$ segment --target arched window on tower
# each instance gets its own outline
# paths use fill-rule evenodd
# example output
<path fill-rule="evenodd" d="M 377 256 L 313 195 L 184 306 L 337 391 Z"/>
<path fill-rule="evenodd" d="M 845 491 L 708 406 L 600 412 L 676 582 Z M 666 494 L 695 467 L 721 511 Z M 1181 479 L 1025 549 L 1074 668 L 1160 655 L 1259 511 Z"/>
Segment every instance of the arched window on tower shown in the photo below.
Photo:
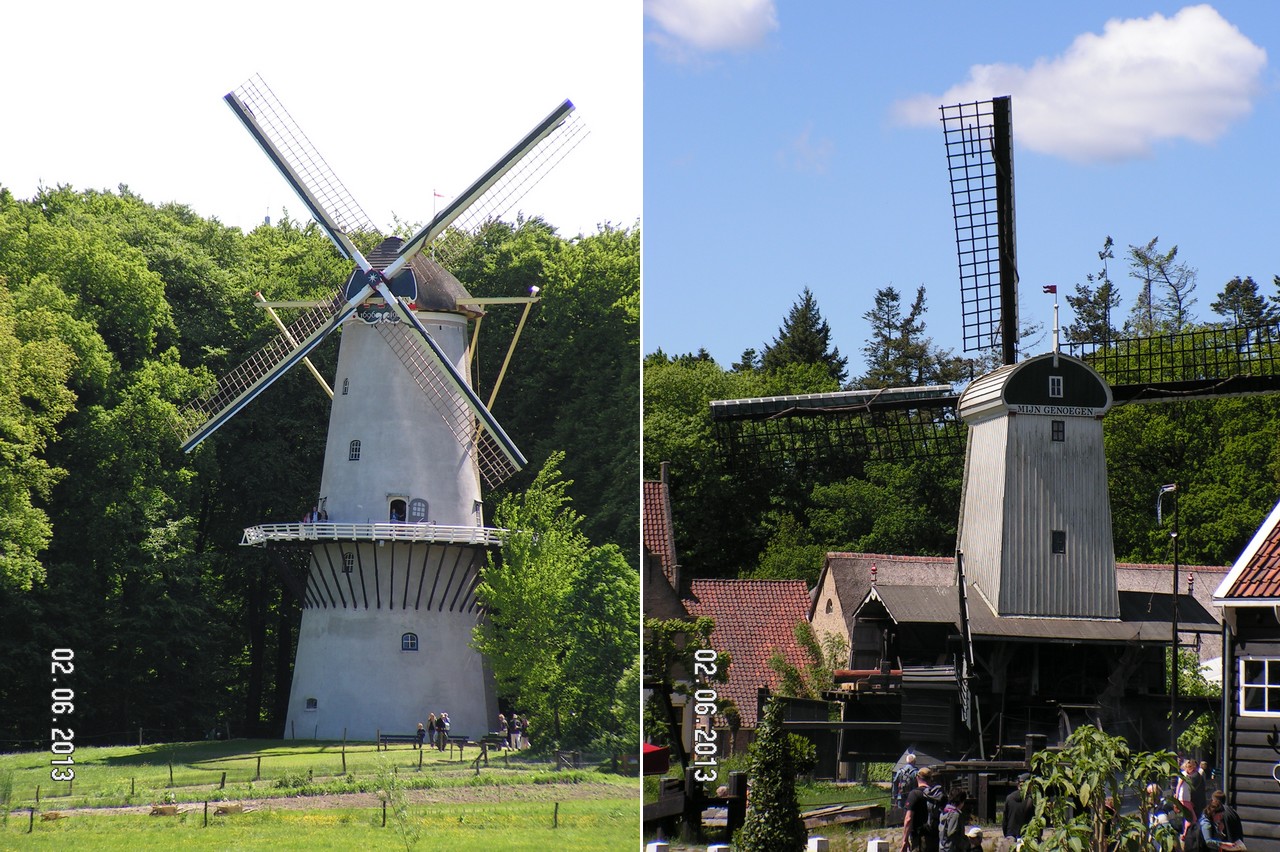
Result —
<path fill-rule="evenodd" d="M 415 498 L 409 501 L 407 520 L 411 523 L 422 523 L 426 522 L 428 514 L 428 504 L 426 500 L 421 498 Z"/>
<path fill-rule="evenodd" d="M 342 388 L 342 395 L 348 395 L 349 387 L 349 379 L 344 377 Z"/>
<path fill-rule="evenodd" d="M 389 510 L 389 520 L 394 523 L 404 522 L 406 518 L 406 500 L 397 498 L 390 501 Z"/>
<path fill-rule="evenodd" d="M 357 439 L 351 441 L 349 445 L 349 461 L 356 461 L 360 460 L 361 454 L 361 441 Z"/>
<path fill-rule="evenodd" d="M 402 651 L 418 651 L 418 639 L 417 634 L 410 632 L 402 634 Z"/>

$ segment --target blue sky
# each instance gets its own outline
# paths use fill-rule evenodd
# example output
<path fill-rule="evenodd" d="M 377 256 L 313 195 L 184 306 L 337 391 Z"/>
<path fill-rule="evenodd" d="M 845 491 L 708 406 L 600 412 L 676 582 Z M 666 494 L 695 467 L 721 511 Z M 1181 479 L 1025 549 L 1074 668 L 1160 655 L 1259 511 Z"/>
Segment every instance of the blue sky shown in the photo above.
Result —
<path fill-rule="evenodd" d="M 259 72 L 375 225 L 388 229 L 394 219 L 423 223 L 433 215 L 433 193 L 457 194 L 566 97 L 573 100 L 591 135 L 527 196 L 518 209 L 545 217 L 564 234 L 591 233 L 604 221 L 630 226 L 640 217 L 641 0 L 614 3 L 569 0 L 402 3 L 374 0 L 348 7 L 283 0 L 222 0 L 218 4 L 122 0 L 65 0 L 59 4 L 8 3 L 0 17 L 6 40 L 0 55 L 0 116 L 0 184 L 21 198 L 31 197 L 40 185 L 113 190 L 122 182 L 151 203 L 178 201 L 230 225 L 252 228 L 266 215 L 304 217 L 302 206 L 221 99 Z"/>
<path fill-rule="evenodd" d="M 1277 296 L 1271 279 L 1280 272 L 1280 225 L 1276 195 L 1280 165 L 1280 5 L 1228 1 L 1198 6 L 1165 2 L 988 3 L 725 0 L 645 0 L 643 350 L 678 354 L 704 347 L 726 368 L 744 351 L 769 344 L 804 286 L 811 289 L 853 376 L 860 374 L 874 292 L 889 285 L 903 293 L 904 308 L 922 283 L 928 296 L 927 333 L 940 347 L 960 352 L 958 269 L 939 105 L 1012 95 L 1018 256 L 1022 320 L 1043 323 L 1044 336 L 1024 345 L 1024 356 L 1050 349 L 1053 296 L 1042 295 L 1042 285 L 1058 284 L 1060 298 L 1102 267 L 1096 254 L 1109 234 L 1117 246 L 1110 270 L 1127 314 L 1137 288 L 1123 259 L 1126 248 L 1155 238 L 1198 272 L 1194 311 L 1200 320 L 1217 319 L 1208 306 L 1232 276 L 1252 276 L 1266 295 Z M 1071 317 L 1063 298 L 1063 325 Z"/>

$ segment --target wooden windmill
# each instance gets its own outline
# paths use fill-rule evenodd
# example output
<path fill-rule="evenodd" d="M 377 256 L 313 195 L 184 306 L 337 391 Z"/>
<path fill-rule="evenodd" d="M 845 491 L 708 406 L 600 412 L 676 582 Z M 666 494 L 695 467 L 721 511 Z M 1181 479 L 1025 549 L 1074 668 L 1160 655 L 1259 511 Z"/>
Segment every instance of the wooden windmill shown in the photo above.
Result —
<path fill-rule="evenodd" d="M 268 548 L 303 606 L 285 734 L 289 736 L 372 738 L 378 730 L 409 733 L 430 712 L 447 711 L 458 732 L 480 734 L 493 722 L 497 704 L 485 662 L 469 643 L 480 610 L 474 593 L 487 549 L 500 543 L 502 531 L 484 526 L 481 485 L 497 486 L 526 463 L 523 455 L 470 385 L 470 323 L 482 316 L 484 300 L 473 299 L 443 265 L 450 257 L 446 231 L 469 228 L 503 213 L 586 133 L 566 100 L 410 239 L 385 238 L 366 257 L 350 235 L 377 231 L 264 82 L 255 76 L 224 99 L 301 199 L 320 227 L 355 268 L 342 288 L 285 325 L 277 338 L 220 380 L 217 389 L 186 409 L 184 450 L 192 450 L 336 330 L 342 331 L 317 513 L 299 523 L 263 524 L 246 529 L 242 544 Z M 525 298 L 488 301 L 524 301 L 526 314 L 537 294 Z"/>
<path fill-rule="evenodd" d="M 868 632 L 868 655 L 891 657 L 881 640 L 907 621 L 933 638 L 919 647 L 933 652 L 953 630 L 962 649 L 953 670 L 961 716 L 975 732 L 983 725 L 969 693 L 981 683 L 987 712 L 1012 706 L 1016 680 L 1032 666 L 1072 665 L 1091 651 L 1060 657 L 1059 646 L 1092 648 L 1090 679 L 1097 704 L 1115 709 L 1132 686 L 1161 690 L 1159 644 L 1171 644 L 1170 615 L 1177 626 L 1179 593 L 1144 595 L 1145 603 L 1117 584 L 1101 420 L 1113 406 L 1280 391 L 1276 367 L 1278 328 L 1223 328 L 1139 338 L 1090 341 L 1020 360 L 1018 349 L 1018 271 L 1015 239 L 1011 107 L 1008 97 L 942 108 L 960 274 L 964 350 L 1000 352 L 1001 367 L 970 382 L 960 395 L 947 385 L 712 402 L 712 421 L 733 463 L 757 468 L 780 462 L 846 476 L 871 459 L 900 460 L 966 454 L 956 558 L 929 593 L 907 589 L 885 572 L 858 580 L 865 616 L 881 628 Z M 1183 597 L 1184 630 L 1208 630 L 1216 625 L 1203 607 Z M 987 643 L 986 660 L 973 654 L 978 635 Z M 1036 656 L 1019 657 L 1019 643 L 1037 647 Z M 1036 709 L 1019 703 L 1026 723 Z M 1031 691 L 1046 691 L 1038 674 Z"/>

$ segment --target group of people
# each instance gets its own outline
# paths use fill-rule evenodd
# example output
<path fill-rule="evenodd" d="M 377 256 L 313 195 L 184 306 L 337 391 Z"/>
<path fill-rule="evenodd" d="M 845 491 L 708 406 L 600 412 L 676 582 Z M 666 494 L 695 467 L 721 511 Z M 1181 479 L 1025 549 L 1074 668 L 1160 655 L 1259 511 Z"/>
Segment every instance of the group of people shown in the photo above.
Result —
<path fill-rule="evenodd" d="M 1182 822 L 1181 840 L 1183 851 L 1212 850 L 1216 852 L 1232 852 L 1245 849 L 1242 824 L 1238 814 L 1226 801 L 1226 794 L 1219 789 L 1209 794 L 1210 771 L 1207 762 L 1196 763 L 1195 759 L 1185 759 L 1181 765 L 1181 771 L 1175 783 L 1173 795 L 1169 798 L 1158 784 L 1149 785 L 1147 791 L 1150 798 L 1151 825 Z"/>
<path fill-rule="evenodd" d="M 946 794 L 940 784 L 934 783 L 932 770 L 927 767 L 915 768 L 915 754 L 909 754 L 903 767 L 894 776 L 894 793 L 898 804 L 904 811 L 902 850 L 906 852 L 960 852 L 967 849 L 982 849 L 983 832 L 980 826 L 970 824 L 970 817 L 964 806 L 967 796 L 964 788 L 956 787 Z"/>
<path fill-rule="evenodd" d="M 502 736 L 508 748 L 518 750 L 529 747 L 529 741 L 527 737 L 528 723 L 517 714 L 513 713 L 509 721 L 503 713 L 498 715 L 498 726 L 496 732 Z"/>
<path fill-rule="evenodd" d="M 448 744 L 448 738 L 450 727 L 450 721 L 447 712 L 441 712 L 438 717 L 435 713 L 429 714 L 426 724 L 419 723 L 417 727 L 417 748 L 423 747 L 424 742 L 428 742 L 442 752 Z"/>
<path fill-rule="evenodd" d="M 1151 826 L 1170 824 L 1180 827 L 1181 852 L 1238 852 L 1245 849 L 1241 820 L 1220 790 L 1207 794 L 1210 777 L 1208 765 L 1188 759 L 1184 761 L 1171 796 L 1158 784 L 1149 784 L 1147 806 Z M 962 850 L 981 848 L 982 829 L 971 823 L 964 807 L 967 794 L 963 788 L 955 788 L 948 794 L 935 782 L 931 769 L 915 767 L 915 755 L 908 754 L 893 780 L 893 802 L 904 811 L 902 852 L 958 852 Z M 1018 778 L 1017 788 L 1006 798 L 1001 828 L 1005 848 L 1015 848 L 1035 808 L 1026 790 L 1030 775 L 1025 773 Z"/>
<path fill-rule="evenodd" d="M 326 522 L 328 519 L 327 511 L 322 508 L 317 509 L 314 505 L 309 511 L 305 513 L 301 523 L 315 523 Z"/>

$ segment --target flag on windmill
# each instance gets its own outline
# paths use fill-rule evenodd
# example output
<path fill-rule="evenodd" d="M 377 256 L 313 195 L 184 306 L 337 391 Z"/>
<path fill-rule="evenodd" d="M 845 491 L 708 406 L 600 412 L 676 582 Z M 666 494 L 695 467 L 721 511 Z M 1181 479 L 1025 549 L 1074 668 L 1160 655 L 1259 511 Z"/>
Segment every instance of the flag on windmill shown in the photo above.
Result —
<path fill-rule="evenodd" d="M 1055 294 L 1056 296 L 1057 290 L 1056 285 L 1043 285 L 1043 293 L 1048 294 Z"/>

